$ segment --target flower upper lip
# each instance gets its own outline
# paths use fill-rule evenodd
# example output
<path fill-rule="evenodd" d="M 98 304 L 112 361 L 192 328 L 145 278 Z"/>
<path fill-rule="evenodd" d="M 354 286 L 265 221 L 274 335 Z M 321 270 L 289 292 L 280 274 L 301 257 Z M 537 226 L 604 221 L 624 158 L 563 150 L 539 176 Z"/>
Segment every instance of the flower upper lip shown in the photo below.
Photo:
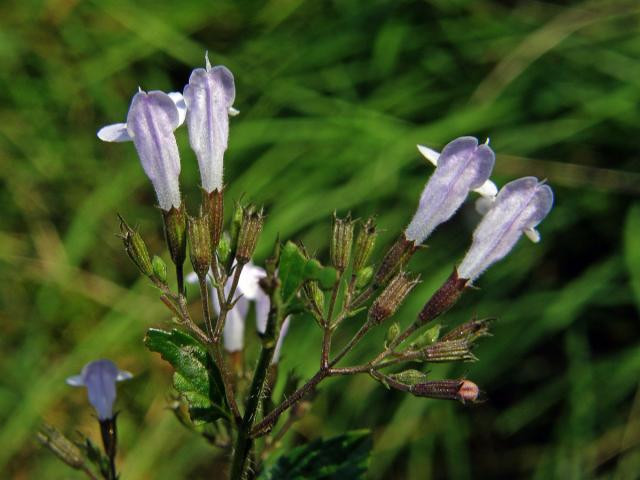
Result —
<path fill-rule="evenodd" d="M 89 400 L 95 409 L 100 421 L 113 418 L 113 407 L 116 397 L 116 382 L 123 381 L 131 378 L 134 376 L 129 372 L 118 369 L 116 365 L 111 361 L 107 359 L 101 359 L 89 363 L 84 366 L 81 373 L 67 378 L 66 383 L 72 386 L 83 386 L 87 388 Z"/>

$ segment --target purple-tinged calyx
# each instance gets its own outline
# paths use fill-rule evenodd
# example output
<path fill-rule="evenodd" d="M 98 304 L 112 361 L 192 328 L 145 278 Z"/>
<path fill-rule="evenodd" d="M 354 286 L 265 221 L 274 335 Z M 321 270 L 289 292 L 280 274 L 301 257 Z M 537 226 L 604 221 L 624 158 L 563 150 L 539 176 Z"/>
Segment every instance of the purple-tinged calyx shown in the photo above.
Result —
<path fill-rule="evenodd" d="M 82 370 L 81 374 L 67 378 L 66 383 L 72 386 L 84 386 L 87 388 L 89 401 L 95 409 L 100 421 L 108 420 L 113 418 L 113 407 L 116 397 L 116 382 L 122 381 L 132 378 L 132 374 L 126 371 L 119 370 L 115 364 L 109 360 L 103 359 L 88 363 Z"/>
<path fill-rule="evenodd" d="M 493 168 L 495 156 L 491 148 L 486 144 L 479 145 L 477 139 L 472 137 L 460 137 L 446 145 L 441 154 L 435 159 L 436 152 L 427 149 L 434 154 L 426 157 L 436 162 L 436 169 L 427 183 L 422 193 L 417 211 L 405 232 L 406 238 L 418 244 L 424 242 L 437 226 L 451 218 L 468 196 L 469 191 L 484 188 Z"/>
<path fill-rule="evenodd" d="M 540 237 L 535 227 L 547 216 L 553 205 L 553 193 L 550 187 L 534 177 L 525 177 L 513 181 L 505 185 L 498 194 L 494 204 L 484 217 L 474 232 L 472 245 L 458 268 L 459 276 L 472 282 L 490 266 L 505 257 L 514 246 L 523 233 L 534 241 L 538 241 Z"/>
<path fill-rule="evenodd" d="M 98 131 L 97 135 L 102 141 L 113 142 L 133 141 L 145 172 L 151 181 L 157 196 L 160 207 L 165 211 L 181 206 L 181 198 L 179 188 L 180 158 L 174 132 L 183 122 L 186 114 L 186 108 L 181 93 L 173 92 L 168 94 L 160 91 L 145 92 L 141 90 L 133 96 L 126 122 L 103 127 Z"/>
<path fill-rule="evenodd" d="M 232 107 L 235 97 L 235 88 L 233 75 L 225 66 L 211 66 L 206 56 L 206 67 L 193 70 L 189 80 L 189 84 L 184 87 L 184 97 L 187 107 L 187 123 L 191 147 L 197 155 L 201 177 L 202 187 L 208 194 L 216 190 L 221 191 L 223 187 L 223 157 L 228 145 L 229 127 L 229 115 L 240 113 Z"/>

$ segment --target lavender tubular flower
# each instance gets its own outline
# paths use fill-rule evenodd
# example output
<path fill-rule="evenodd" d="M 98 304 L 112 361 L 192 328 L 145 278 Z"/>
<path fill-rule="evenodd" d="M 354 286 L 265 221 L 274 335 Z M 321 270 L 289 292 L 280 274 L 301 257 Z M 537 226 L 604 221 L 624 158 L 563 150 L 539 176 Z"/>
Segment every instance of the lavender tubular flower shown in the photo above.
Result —
<path fill-rule="evenodd" d="M 118 369 L 116 365 L 110 360 L 103 359 L 88 363 L 82 370 L 81 374 L 67 378 L 66 383 L 72 386 L 86 386 L 89 400 L 95 409 L 100 421 L 108 420 L 113 418 L 113 407 L 116 397 L 116 382 L 126 380 L 132 378 L 132 374 Z"/>
<path fill-rule="evenodd" d="M 505 257 L 514 246 L 523 233 L 535 241 L 539 239 L 539 235 L 535 228 L 547 215 L 553 206 L 553 193 L 550 187 L 540 182 L 534 177 L 525 177 L 513 181 L 505 185 L 500 191 L 493 206 L 487 213 L 474 232 L 472 245 L 458 268 L 459 277 L 473 281 L 491 265 Z"/>
<path fill-rule="evenodd" d="M 101 140 L 111 142 L 133 141 L 136 148 L 144 170 L 152 183 L 162 210 L 167 211 L 174 207 L 179 209 L 181 202 L 179 187 L 180 159 L 175 137 L 173 132 L 183 123 L 186 109 L 181 94 L 177 93 L 166 94 L 160 91 L 154 91 L 148 92 L 140 91 L 133 96 L 127 119 L 127 123 L 110 125 L 99 130 L 98 136 Z"/>
<path fill-rule="evenodd" d="M 227 148 L 229 132 L 229 115 L 237 112 L 232 107 L 235 96 L 235 88 L 233 75 L 225 66 L 218 66 L 212 67 L 206 57 L 206 68 L 195 69 L 190 76 L 189 83 L 184 90 L 184 97 L 187 107 L 187 123 L 189 134 L 190 144 L 197 157 L 201 176 L 202 186 L 207 193 L 211 193 L 215 190 L 222 191 L 223 183 L 223 156 Z"/>
<path fill-rule="evenodd" d="M 436 169 L 423 190 L 417 211 L 405 232 L 407 239 L 418 244 L 424 242 L 437 226 L 451 218 L 465 200 L 470 190 L 477 189 L 484 185 L 491 173 L 496 156 L 487 144 L 479 145 L 477 139 L 470 137 L 461 137 L 447 144 L 438 158 Z"/>

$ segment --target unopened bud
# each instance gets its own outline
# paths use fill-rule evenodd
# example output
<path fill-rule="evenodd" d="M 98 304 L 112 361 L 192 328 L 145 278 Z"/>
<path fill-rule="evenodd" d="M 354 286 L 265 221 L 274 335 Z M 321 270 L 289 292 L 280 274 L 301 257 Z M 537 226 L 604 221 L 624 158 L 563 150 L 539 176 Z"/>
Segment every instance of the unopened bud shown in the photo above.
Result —
<path fill-rule="evenodd" d="M 167 211 L 162 210 L 166 240 L 172 260 L 177 267 L 181 269 L 186 257 L 186 217 L 183 204 L 179 209 L 174 207 Z"/>
<path fill-rule="evenodd" d="M 465 340 L 453 340 L 449 341 L 441 341 L 432 345 L 425 347 L 418 352 L 418 358 L 424 361 L 431 362 L 469 361 L 476 361 L 477 359 L 470 350 L 471 344 Z"/>
<path fill-rule="evenodd" d="M 403 232 L 400 236 L 387 252 L 374 276 L 373 287 L 377 288 L 387 283 L 388 280 L 406 264 L 418 248 L 414 241 L 408 240 Z"/>
<path fill-rule="evenodd" d="M 433 325 L 425 331 L 411 344 L 413 348 L 417 349 L 425 347 L 434 344 L 438 340 L 440 332 L 442 326 L 438 323 Z"/>
<path fill-rule="evenodd" d="M 318 285 L 317 281 L 306 281 L 303 285 L 302 293 L 306 299 L 313 307 L 318 313 L 322 313 L 324 309 L 324 294 Z"/>
<path fill-rule="evenodd" d="M 213 251 L 217 248 L 222 236 L 224 221 L 224 215 L 223 190 L 214 189 L 210 194 L 203 189 L 203 200 L 204 212 L 208 220 L 208 224 L 210 232 L 210 244 Z"/>
<path fill-rule="evenodd" d="M 121 235 L 126 252 L 130 258 L 142 273 L 148 277 L 153 276 L 153 267 L 146 244 L 137 230 L 131 228 L 121 216 L 120 218 L 121 223 L 120 225 Z"/>
<path fill-rule="evenodd" d="M 453 306 L 457 301 L 467 287 L 468 280 L 459 277 L 455 269 L 445 282 L 432 296 L 424 306 L 418 316 L 417 325 L 423 325 L 433 320 Z"/>
<path fill-rule="evenodd" d="M 65 463 L 75 469 L 83 469 L 85 461 L 82 452 L 78 446 L 71 441 L 56 429 L 50 425 L 44 424 L 37 433 L 37 437 L 41 444 L 46 447 Z"/>
<path fill-rule="evenodd" d="M 424 383 L 428 376 L 424 373 L 414 369 L 398 372 L 400 373 L 390 375 L 391 378 L 397 381 L 406 385 L 412 386 L 420 383 Z"/>
<path fill-rule="evenodd" d="M 257 242 L 262 230 L 264 219 L 262 210 L 258 211 L 254 206 L 248 206 L 243 208 L 243 212 L 242 221 L 238 235 L 238 242 L 235 256 L 238 263 L 245 264 L 250 261 L 256 248 Z"/>
<path fill-rule="evenodd" d="M 207 216 L 201 215 L 199 217 L 188 217 L 188 227 L 189 247 L 190 259 L 194 270 L 201 280 L 206 277 L 212 257 L 211 238 Z"/>
<path fill-rule="evenodd" d="M 411 278 L 408 274 L 401 272 L 394 277 L 389 284 L 371 306 L 368 314 L 369 320 L 375 324 L 379 324 L 396 313 L 397 310 L 406 297 L 418 282 L 417 278 Z"/>
<path fill-rule="evenodd" d="M 229 236 L 227 233 L 224 233 L 221 238 L 218 244 L 217 249 L 218 256 L 221 262 L 225 263 L 227 260 L 231 251 L 231 244 Z"/>
<path fill-rule="evenodd" d="M 354 224 L 349 213 L 345 219 L 338 218 L 334 212 L 332 236 L 330 247 L 330 254 L 332 265 L 341 273 L 345 271 L 349 263 L 353 240 Z"/>
<path fill-rule="evenodd" d="M 414 385 L 410 390 L 413 395 L 421 397 L 425 397 L 437 399 L 457 400 L 463 403 L 473 403 L 477 401 L 480 395 L 480 391 L 478 387 L 475 383 L 468 380 L 437 380 L 435 381 L 430 381 Z"/>
<path fill-rule="evenodd" d="M 442 338 L 443 341 L 457 340 L 462 339 L 466 340 L 471 343 L 477 340 L 478 338 L 491 335 L 489 332 L 489 324 L 493 320 L 489 318 L 487 319 L 474 319 L 459 326 L 454 328 L 445 334 Z"/>
<path fill-rule="evenodd" d="M 167 279 L 167 267 L 165 262 L 158 256 L 154 255 L 153 260 L 152 258 L 153 273 L 161 282 L 166 283 Z"/>
<path fill-rule="evenodd" d="M 389 328 L 387 331 L 386 335 L 385 344 L 385 348 L 393 343 L 399 335 L 400 333 L 400 325 L 398 322 L 394 322 Z"/>
<path fill-rule="evenodd" d="M 363 268 L 358 271 L 356 277 L 356 288 L 360 289 L 364 288 L 370 281 L 373 275 L 373 268 L 370 266 Z"/>
<path fill-rule="evenodd" d="M 373 218 L 369 218 L 361 227 L 356 238 L 354 256 L 353 271 L 359 274 L 362 269 L 366 267 L 374 248 L 377 236 L 375 221 Z"/>

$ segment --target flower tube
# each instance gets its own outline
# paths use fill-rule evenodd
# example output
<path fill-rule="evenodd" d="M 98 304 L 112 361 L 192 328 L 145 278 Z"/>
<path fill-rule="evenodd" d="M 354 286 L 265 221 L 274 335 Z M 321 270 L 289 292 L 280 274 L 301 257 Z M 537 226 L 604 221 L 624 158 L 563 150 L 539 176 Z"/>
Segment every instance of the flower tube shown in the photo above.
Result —
<path fill-rule="evenodd" d="M 133 96 L 126 122 L 107 126 L 99 130 L 97 135 L 102 141 L 114 142 L 133 141 L 145 172 L 153 184 L 161 209 L 165 212 L 181 206 L 181 198 L 179 188 L 180 158 L 174 132 L 184 121 L 186 111 L 186 107 L 180 93 L 173 93 L 167 94 L 160 91 L 145 92 L 141 90 Z"/>
<path fill-rule="evenodd" d="M 235 97 L 235 88 L 233 75 L 225 66 L 219 66 L 211 67 L 207 56 L 206 61 L 206 67 L 193 70 L 188 83 L 184 89 L 184 97 L 187 107 L 187 122 L 190 144 L 197 156 L 203 189 L 209 194 L 215 191 L 222 191 L 223 185 L 223 156 L 227 148 L 229 132 L 229 115 L 237 113 L 232 107 Z"/>
<path fill-rule="evenodd" d="M 119 370 L 115 364 L 109 360 L 103 359 L 88 363 L 82 370 L 81 374 L 67 378 L 66 383 L 72 386 L 83 386 L 87 388 L 89 401 L 95 409 L 100 421 L 111 420 L 114 416 L 113 411 L 113 407 L 116 397 L 116 382 L 133 378 L 130 372 Z"/>
<path fill-rule="evenodd" d="M 405 231 L 405 238 L 417 245 L 424 242 L 437 226 L 451 218 L 468 196 L 469 191 L 483 187 L 489 178 L 495 161 L 495 155 L 491 148 L 486 144 L 479 145 L 477 139 L 472 137 L 461 137 L 447 144 L 436 160 L 436 169 L 425 186 L 420 199 L 418 208 L 411 222 Z"/>
<path fill-rule="evenodd" d="M 458 268 L 458 276 L 472 282 L 490 266 L 505 257 L 514 246 L 523 233 L 536 242 L 540 236 L 535 228 L 547 215 L 553 206 L 553 193 L 550 187 L 539 181 L 534 177 L 525 177 L 513 181 L 505 185 L 500 191 L 493 206 L 484 217 L 474 232 L 472 245 Z"/>

